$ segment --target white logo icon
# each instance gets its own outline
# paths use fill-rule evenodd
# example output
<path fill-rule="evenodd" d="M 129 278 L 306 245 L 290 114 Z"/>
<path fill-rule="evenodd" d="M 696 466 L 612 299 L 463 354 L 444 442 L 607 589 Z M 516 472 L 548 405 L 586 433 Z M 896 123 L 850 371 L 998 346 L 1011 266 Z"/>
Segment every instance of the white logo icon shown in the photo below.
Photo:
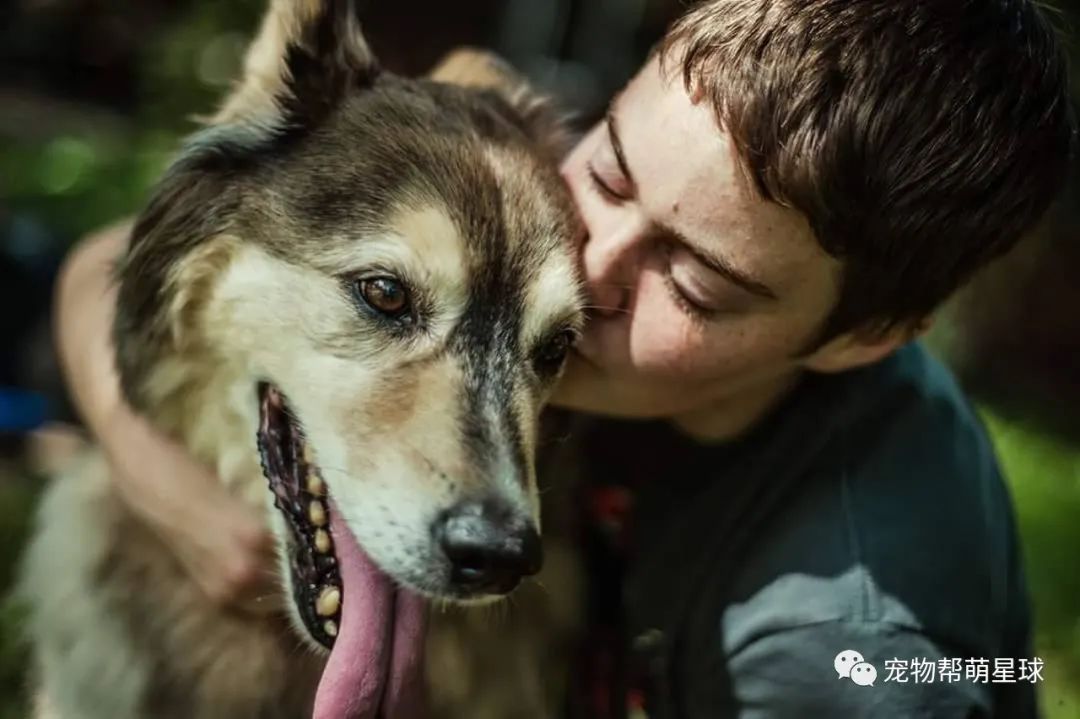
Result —
<path fill-rule="evenodd" d="M 839 678 L 849 678 L 856 684 L 863 686 L 872 686 L 877 678 L 877 671 L 875 667 L 866 661 L 862 654 L 854 650 L 844 650 L 837 655 L 834 660 L 834 666 Z"/>
<path fill-rule="evenodd" d="M 852 667 L 850 677 L 855 684 L 862 686 L 872 686 L 876 680 L 877 676 L 877 669 L 871 664 L 866 662 L 862 662 Z"/>
<path fill-rule="evenodd" d="M 834 660 L 834 667 L 837 672 L 839 678 L 849 678 L 852 667 L 857 664 L 866 662 L 862 654 L 853 650 L 846 650 L 839 653 Z"/>

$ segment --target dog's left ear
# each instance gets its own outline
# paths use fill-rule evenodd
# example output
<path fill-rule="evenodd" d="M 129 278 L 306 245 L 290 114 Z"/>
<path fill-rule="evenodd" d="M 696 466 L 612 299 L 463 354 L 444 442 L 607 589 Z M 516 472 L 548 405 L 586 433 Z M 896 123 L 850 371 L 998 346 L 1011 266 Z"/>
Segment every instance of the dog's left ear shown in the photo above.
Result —
<path fill-rule="evenodd" d="M 211 120 L 211 124 L 253 123 L 274 125 L 283 120 L 289 123 L 307 123 L 318 120 L 337 104 L 348 89 L 371 84 L 379 71 L 378 64 L 361 32 L 354 0 L 271 0 L 269 9 L 245 59 L 243 79 Z"/>
<path fill-rule="evenodd" d="M 523 129 L 545 155 L 554 162 L 560 162 L 572 146 L 572 135 L 569 129 L 569 117 L 559 110 L 551 99 L 537 92 L 526 79 L 499 56 L 487 50 L 465 47 L 453 51 L 441 60 L 429 74 L 430 79 L 440 82 L 490 91 L 501 97 L 514 112 L 513 122 Z"/>

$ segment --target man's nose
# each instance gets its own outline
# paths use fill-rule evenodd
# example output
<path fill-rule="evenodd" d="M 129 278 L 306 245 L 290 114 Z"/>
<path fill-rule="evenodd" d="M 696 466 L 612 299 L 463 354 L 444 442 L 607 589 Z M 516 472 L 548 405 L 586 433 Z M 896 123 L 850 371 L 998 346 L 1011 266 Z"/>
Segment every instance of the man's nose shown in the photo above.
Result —
<path fill-rule="evenodd" d="M 637 275 L 639 251 L 636 232 L 621 232 L 602 236 L 590 235 L 586 237 L 583 254 L 583 263 L 592 311 L 601 316 L 626 312 L 630 306 Z"/>

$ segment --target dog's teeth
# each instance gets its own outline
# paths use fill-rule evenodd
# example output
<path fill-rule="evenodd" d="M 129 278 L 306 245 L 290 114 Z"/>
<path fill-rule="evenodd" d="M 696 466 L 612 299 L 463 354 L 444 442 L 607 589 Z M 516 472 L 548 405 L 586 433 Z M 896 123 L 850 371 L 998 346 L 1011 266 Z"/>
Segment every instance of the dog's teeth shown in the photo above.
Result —
<path fill-rule="evenodd" d="M 328 533 L 322 529 L 317 529 L 314 534 L 314 543 L 318 552 L 322 554 L 328 554 L 332 547 L 331 539 Z"/>
<path fill-rule="evenodd" d="M 325 509 L 320 501 L 312 501 L 309 505 L 308 517 L 314 526 L 321 527 L 325 526 L 327 519 Z"/>
<path fill-rule="evenodd" d="M 310 471 L 307 476 L 307 481 L 306 483 L 308 492 L 314 496 L 323 496 L 325 491 L 325 486 L 320 476 L 315 471 Z"/>
<path fill-rule="evenodd" d="M 323 629 L 326 634 L 331 637 L 337 637 L 338 628 L 336 622 L 329 620 L 323 624 Z"/>
<path fill-rule="evenodd" d="M 338 611 L 340 607 L 341 597 L 341 592 L 337 587 L 331 586 L 326 586 L 317 598 L 315 608 L 318 615 L 325 617 L 330 617 L 335 615 Z"/>

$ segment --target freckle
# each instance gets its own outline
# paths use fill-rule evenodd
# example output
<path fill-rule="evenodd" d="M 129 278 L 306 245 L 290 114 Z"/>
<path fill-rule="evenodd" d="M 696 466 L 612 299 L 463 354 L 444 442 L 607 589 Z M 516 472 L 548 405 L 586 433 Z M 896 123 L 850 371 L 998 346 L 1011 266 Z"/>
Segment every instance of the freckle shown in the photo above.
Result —
<path fill-rule="evenodd" d="M 680 208 L 679 203 L 678 201 L 675 201 L 672 206 L 672 211 L 675 215 L 676 214 L 678 213 Z"/>

